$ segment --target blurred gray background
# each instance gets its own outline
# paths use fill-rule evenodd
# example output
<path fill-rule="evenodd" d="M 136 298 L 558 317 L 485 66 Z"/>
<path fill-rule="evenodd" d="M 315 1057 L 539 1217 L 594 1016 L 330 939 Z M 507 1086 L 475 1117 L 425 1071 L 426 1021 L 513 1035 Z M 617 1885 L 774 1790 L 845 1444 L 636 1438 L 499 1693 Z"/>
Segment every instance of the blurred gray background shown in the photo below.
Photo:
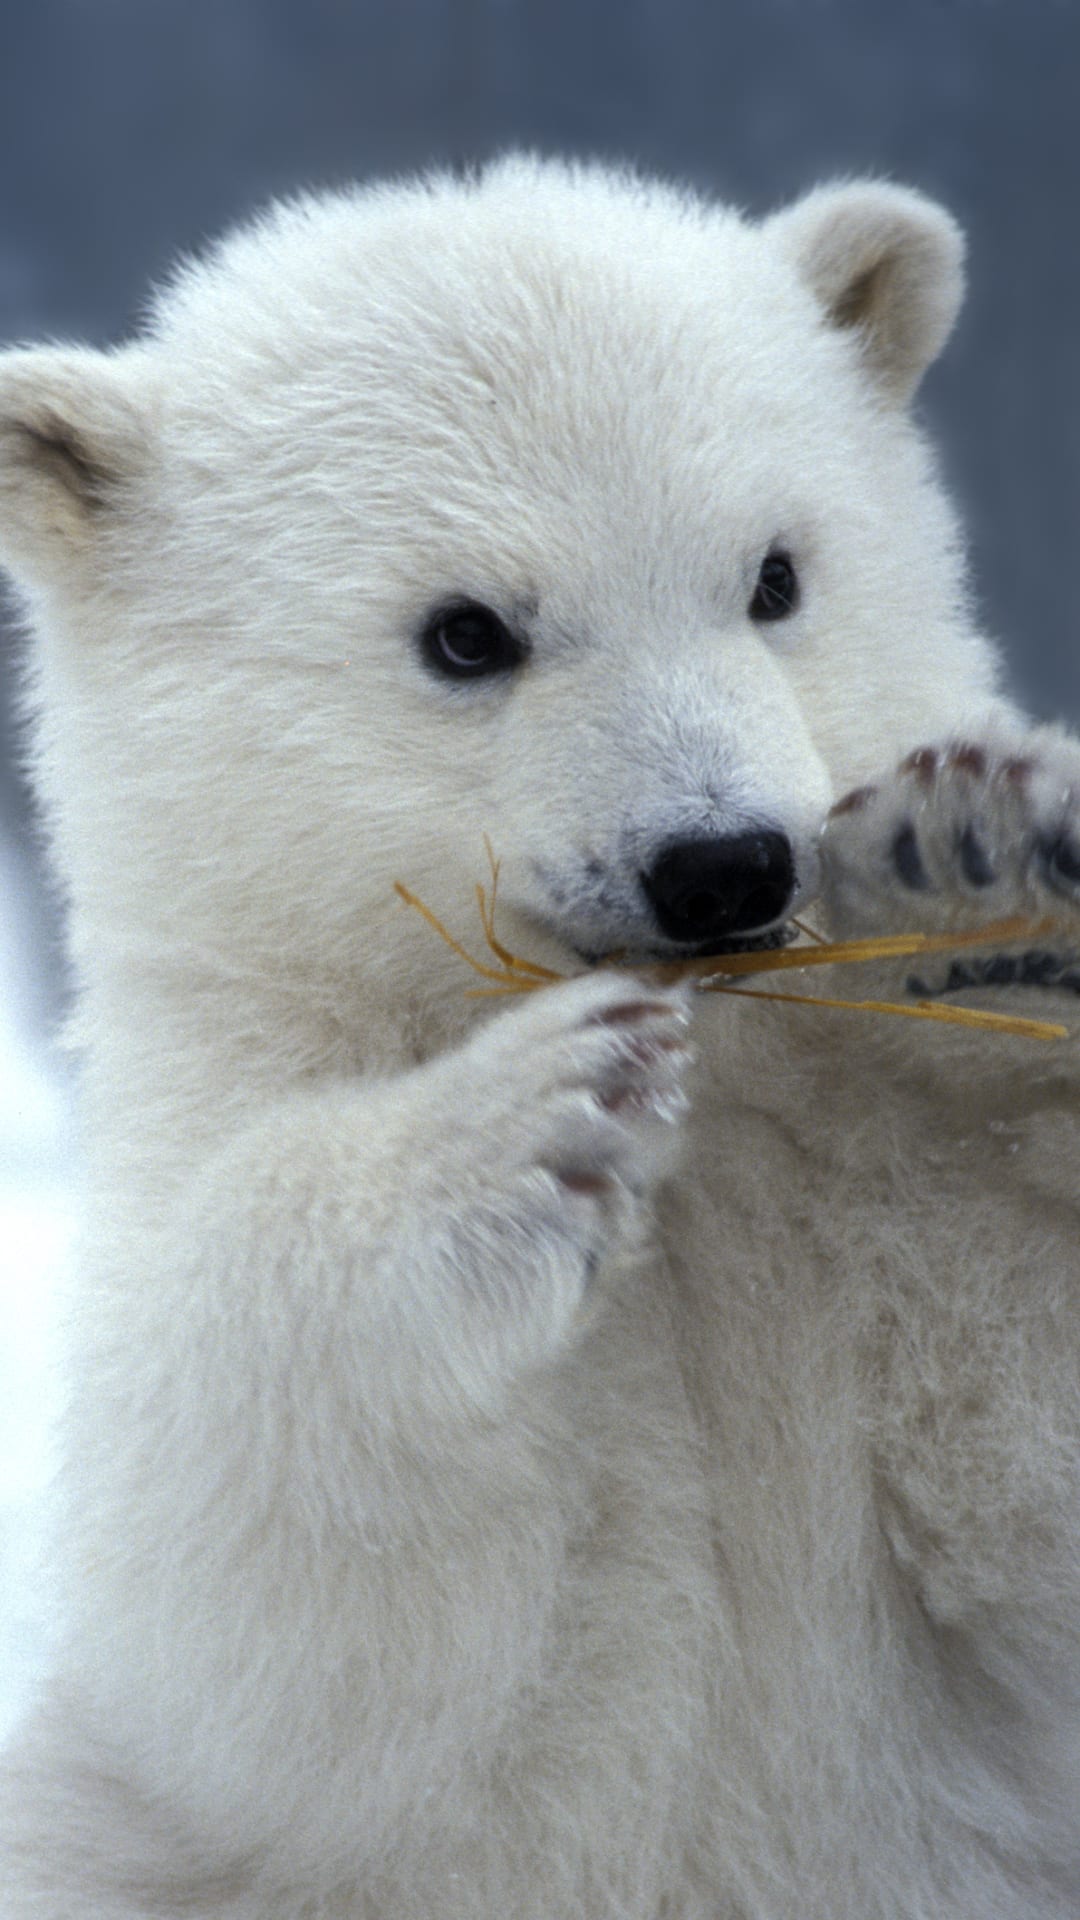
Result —
<path fill-rule="evenodd" d="M 51 335 L 106 341 L 133 327 L 148 280 L 269 195 L 298 186 L 481 158 L 510 144 L 630 159 L 763 211 L 822 176 L 871 172 L 913 182 L 948 202 L 968 228 L 971 245 L 970 300 L 958 335 L 927 383 L 922 404 L 944 447 L 946 465 L 966 510 L 985 622 L 1006 644 L 1016 683 L 1037 712 L 1080 719 L 1080 652 L 1074 640 L 1080 272 L 1075 213 L 1080 126 L 1080 0 L 50 0 L 47 0 L 0 0 L 0 341 Z M 40 1037 L 54 1018 L 62 986 L 55 913 L 44 894 L 20 776 L 10 698 L 15 640 L 0 624 L 0 845 L 16 888 L 0 898 L 0 914 L 18 911 L 31 964 L 21 972 L 22 1020 Z"/>

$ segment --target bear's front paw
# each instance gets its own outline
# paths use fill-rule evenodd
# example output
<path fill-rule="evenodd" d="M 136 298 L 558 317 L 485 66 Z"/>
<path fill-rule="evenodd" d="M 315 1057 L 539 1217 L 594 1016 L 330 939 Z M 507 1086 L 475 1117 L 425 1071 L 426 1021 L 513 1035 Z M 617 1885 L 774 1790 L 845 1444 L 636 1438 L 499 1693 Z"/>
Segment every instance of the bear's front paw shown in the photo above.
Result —
<path fill-rule="evenodd" d="M 459 1242 L 474 1265 L 504 1264 L 509 1253 L 520 1272 L 558 1265 L 582 1283 L 603 1255 L 622 1241 L 640 1214 L 640 1203 L 671 1160 L 676 1127 L 688 1104 L 683 1082 L 692 1056 L 687 1043 L 688 1001 L 684 991 L 661 989 L 609 971 L 544 991 L 514 1006 L 477 1034 L 454 1063 L 452 1083 L 455 1106 L 454 1158 L 458 1186 Z"/>
<path fill-rule="evenodd" d="M 1009 749 L 967 739 L 915 750 L 885 780 L 851 791 L 832 809 L 822 839 L 823 900 L 832 930 L 847 937 L 897 930 L 951 930 L 1021 914 L 1080 924 L 1080 745 L 1050 728 L 1034 731 Z"/>

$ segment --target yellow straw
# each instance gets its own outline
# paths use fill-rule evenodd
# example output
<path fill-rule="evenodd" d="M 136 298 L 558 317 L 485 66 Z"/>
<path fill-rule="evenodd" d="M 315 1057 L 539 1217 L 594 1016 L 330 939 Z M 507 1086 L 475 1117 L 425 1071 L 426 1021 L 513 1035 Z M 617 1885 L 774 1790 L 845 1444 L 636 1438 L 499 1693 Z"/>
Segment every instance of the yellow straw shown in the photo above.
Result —
<path fill-rule="evenodd" d="M 911 1006 L 876 1000 L 852 1000 L 792 994 L 771 990 L 714 985 L 710 983 L 704 990 L 725 993 L 734 996 L 848 1010 L 866 1011 L 941 1022 L 1043 1040 L 1066 1038 L 1069 1030 L 1062 1025 L 976 1010 L 921 1001 Z"/>
<path fill-rule="evenodd" d="M 834 943 L 805 928 L 816 946 L 747 951 L 627 969 L 662 983 L 694 978 L 700 990 L 805 1005 L 920 1019 L 1043 1040 L 1067 1038 L 1069 1029 L 1058 1024 L 923 1001 L 911 1005 L 875 1000 L 850 1000 L 728 985 L 732 979 L 766 972 L 828 964 L 845 964 L 907 957 L 1039 937 L 1050 931 L 1055 923 L 1014 917 L 990 923 L 970 932 L 933 935 L 916 933 Z M 416 910 L 445 943 L 477 973 L 493 985 L 465 990 L 469 997 L 527 993 L 569 976 L 511 953 L 497 938 L 494 923 L 499 870 L 488 836 L 484 838 L 491 874 L 491 892 L 478 883 L 476 893 L 485 943 L 501 964 L 497 969 L 474 957 L 416 895 L 398 881 L 394 890 L 406 905 Z"/>

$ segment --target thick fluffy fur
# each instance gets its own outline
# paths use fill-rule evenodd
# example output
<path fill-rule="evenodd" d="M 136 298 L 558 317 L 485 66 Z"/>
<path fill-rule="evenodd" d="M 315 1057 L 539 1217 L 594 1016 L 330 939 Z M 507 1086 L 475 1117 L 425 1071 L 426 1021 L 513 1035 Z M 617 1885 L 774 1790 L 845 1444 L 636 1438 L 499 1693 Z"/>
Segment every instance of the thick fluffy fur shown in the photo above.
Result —
<path fill-rule="evenodd" d="M 137 342 L 108 357 L 54 347 L 0 362 L 0 542 L 34 623 L 39 781 L 71 901 L 84 1081 L 88 1224 L 67 1342 L 71 1396 L 54 1547 L 66 1601 L 51 1682 L 9 1754 L 0 1816 L 2 1920 L 1075 1920 L 1080 1904 L 1080 1325 L 1076 1281 L 1076 1049 L 719 997 L 696 1003 L 607 969 L 504 1007 L 466 998 L 464 969 L 392 895 L 404 879 L 469 940 L 487 832 L 502 860 L 503 939 L 566 970 L 577 952 L 665 952 L 638 877 L 670 840 L 777 824 L 794 844 L 801 902 L 844 928 L 951 924 L 1049 903 L 1077 925 L 1080 752 L 1009 707 L 968 609 L 954 524 L 907 404 L 960 299 L 960 242 L 948 217 L 915 195 L 875 184 L 824 189 L 762 226 L 633 179 L 513 161 L 473 181 L 344 194 L 282 207 L 176 279 Z M 531 649 L 521 668 L 471 683 L 439 678 L 416 641 L 431 608 L 461 595 L 493 606 Z M 747 617 L 762 556 L 780 545 L 799 567 L 799 608 L 769 625 Z M 1073 1005 L 1049 986 L 1036 1011 Z"/>

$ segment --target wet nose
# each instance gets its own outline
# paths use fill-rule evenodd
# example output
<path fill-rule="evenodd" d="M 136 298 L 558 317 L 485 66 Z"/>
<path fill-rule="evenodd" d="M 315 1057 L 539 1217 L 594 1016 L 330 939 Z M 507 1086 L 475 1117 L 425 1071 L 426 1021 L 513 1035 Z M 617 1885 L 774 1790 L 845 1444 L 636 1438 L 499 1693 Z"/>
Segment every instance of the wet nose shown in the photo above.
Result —
<path fill-rule="evenodd" d="M 703 837 L 673 841 L 663 848 L 653 866 L 641 875 L 642 886 L 663 932 L 671 939 L 698 946 L 755 931 L 781 918 L 795 891 L 795 871 L 791 845 L 786 836 L 775 830 L 760 830 L 727 837 Z"/>

